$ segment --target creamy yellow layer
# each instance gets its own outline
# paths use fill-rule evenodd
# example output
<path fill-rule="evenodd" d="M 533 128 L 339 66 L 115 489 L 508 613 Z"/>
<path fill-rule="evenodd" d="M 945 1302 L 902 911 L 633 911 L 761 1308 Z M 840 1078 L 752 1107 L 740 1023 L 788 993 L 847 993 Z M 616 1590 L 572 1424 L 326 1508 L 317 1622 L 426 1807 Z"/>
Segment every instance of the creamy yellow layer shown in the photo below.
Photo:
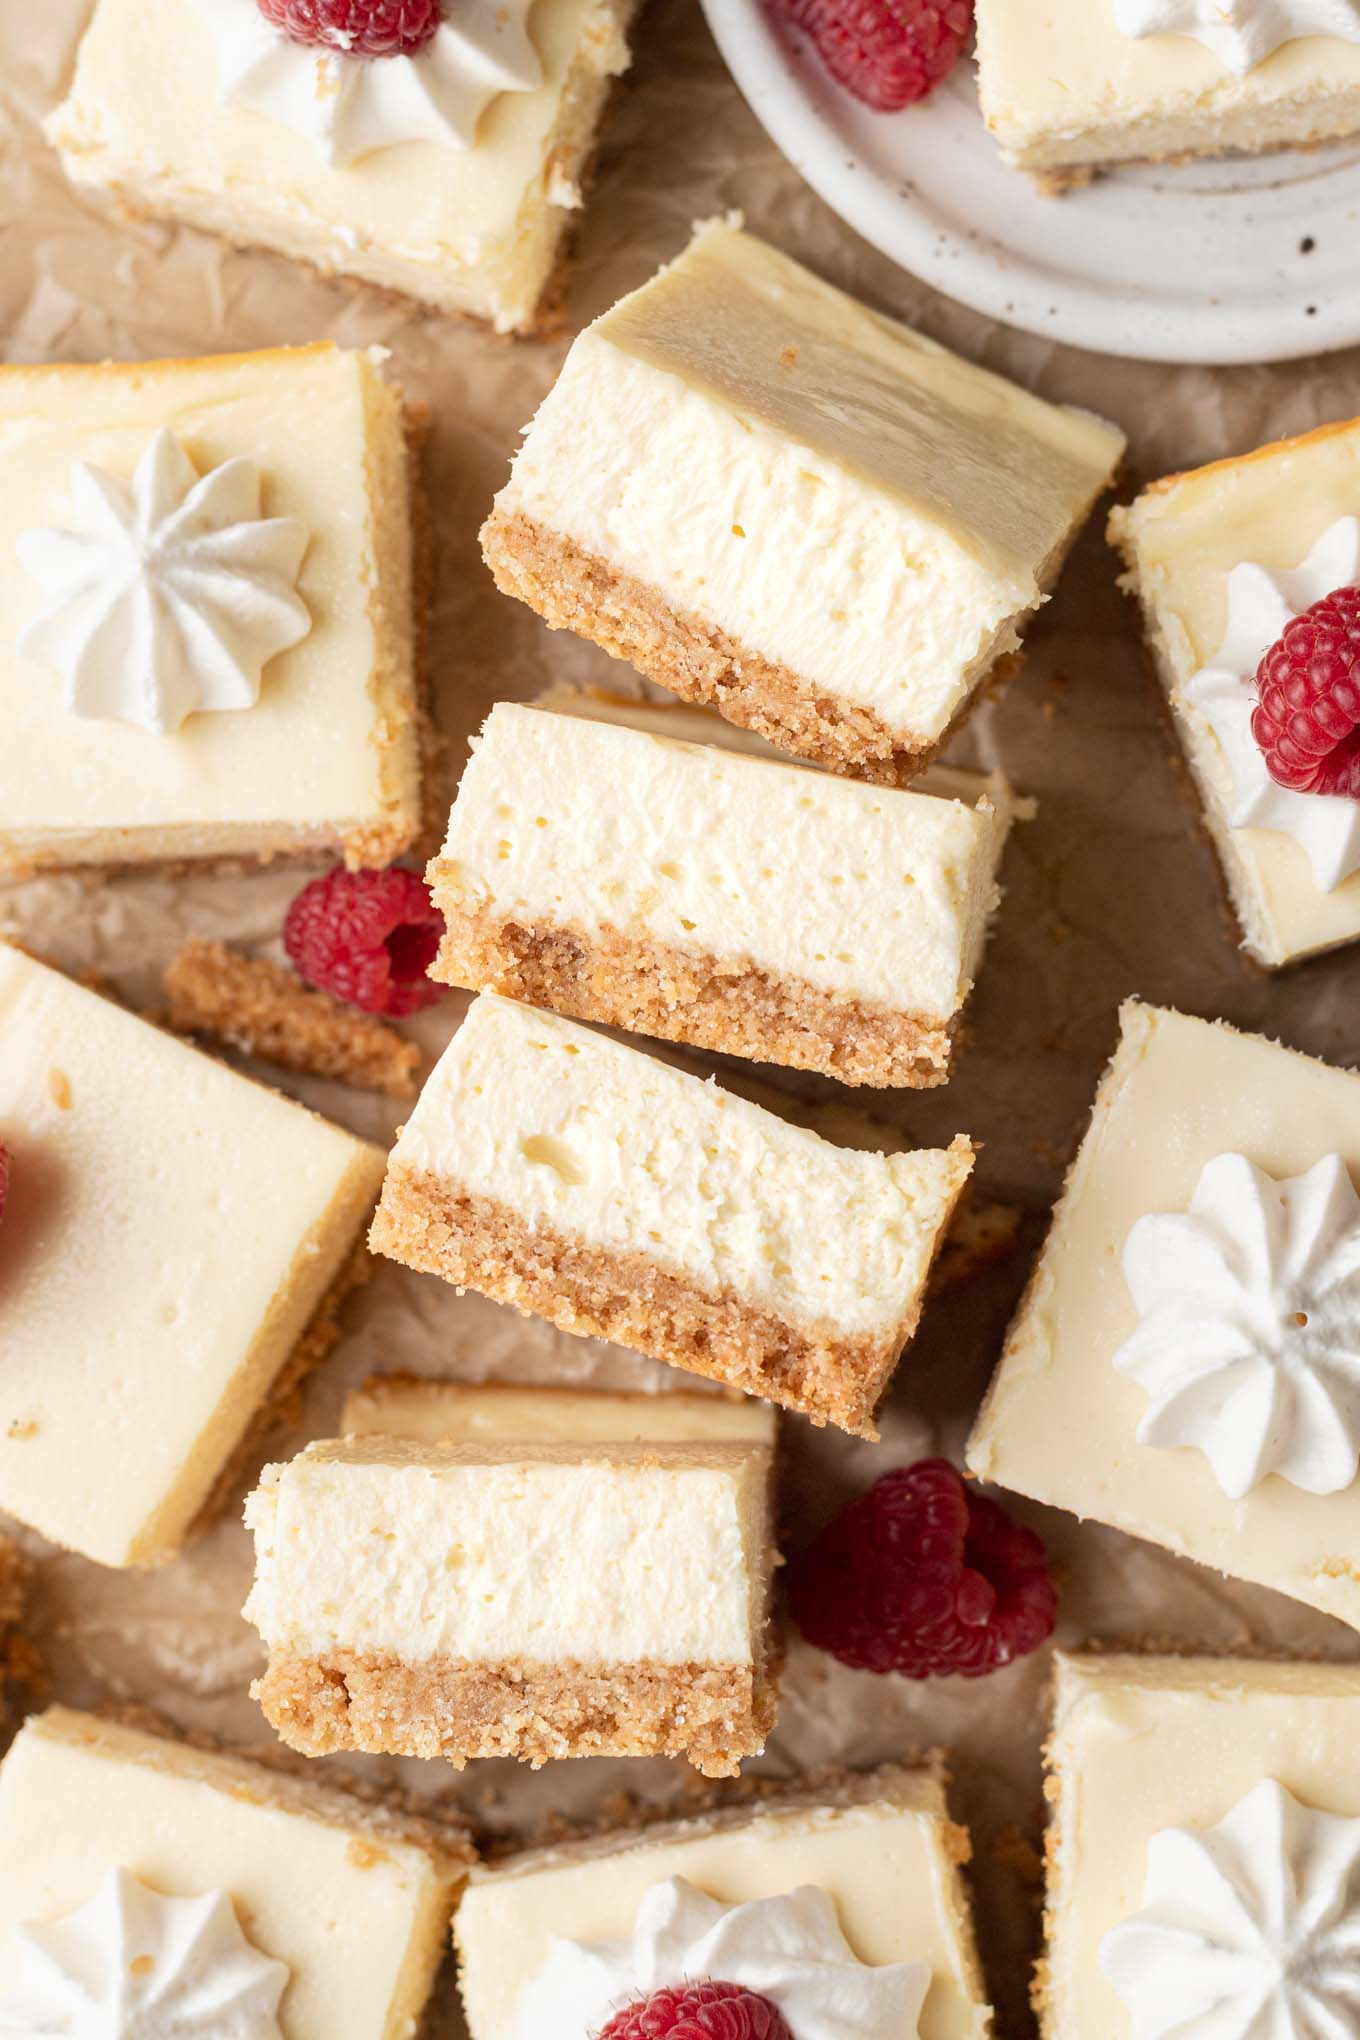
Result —
<path fill-rule="evenodd" d="M 1360 420 L 1331 427 L 1160 483 L 1111 517 L 1111 537 L 1129 563 L 1128 585 L 1143 604 L 1176 725 L 1196 781 L 1251 954 L 1273 966 L 1360 937 L 1360 872 L 1327 893 L 1318 888 L 1303 846 L 1281 831 L 1230 827 L 1227 817 L 1233 779 L 1226 755 L 1204 712 L 1185 699 L 1185 683 L 1220 651 L 1228 618 L 1228 579 L 1235 566 L 1250 562 L 1275 571 L 1296 569 L 1339 518 L 1360 516 Z"/>
<path fill-rule="evenodd" d="M 286 2040 L 408 2040 L 434 1977 L 461 1869 L 452 1858 L 374 1828 L 340 1796 L 236 1758 L 199 1752 L 58 1706 L 28 1721 L 0 1768 L 0 1998 L 16 1990 L 20 1969 L 11 1924 L 58 1919 L 91 1900 L 109 1869 L 121 1866 L 162 1894 L 185 1897 L 223 1890 L 232 1900 L 241 1928 L 258 1950 L 286 1964 L 291 1975 L 279 2011 Z"/>
<path fill-rule="evenodd" d="M 681 743 L 617 724 L 502 702 L 492 709 L 463 776 L 442 853 L 428 874 L 439 898 L 522 923 L 624 933 L 633 940 L 687 950 L 733 964 L 748 963 L 845 998 L 948 1023 L 968 996 L 997 894 L 995 878 L 1007 820 L 985 798 L 977 805 L 873 787 L 699 744 Z"/>
<path fill-rule="evenodd" d="M 970 1161 L 958 1152 L 937 1150 L 888 1155 L 839 1148 L 722 1089 L 598 1032 L 483 992 L 433 1072 L 393 1151 L 392 1166 L 433 1175 L 455 1189 L 504 1204 L 532 1225 L 547 1224 L 576 1242 L 632 1254 L 800 1322 L 834 1325 L 844 1335 L 885 1333 L 909 1315 L 923 1288 L 934 1250 Z"/>
<path fill-rule="evenodd" d="M 409 481 L 401 400 L 366 354 L 318 346 L 198 361 L 122 365 L 0 368 L 0 687 L 7 734 L 0 762 L 0 863 L 101 863 L 349 844 L 360 862 L 366 836 L 387 839 L 377 861 L 386 862 L 411 840 L 419 821 L 419 763 L 414 694 Z M 251 460 L 261 473 L 263 515 L 298 519 L 310 534 L 297 589 L 312 618 L 307 636 L 265 666 L 260 701 L 250 709 L 193 714 L 174 735 L 162 736 L 119 721 L 77 719 L 64 706 L 62 676 L 19 655 L 16 638 L 47 600 L 15 555 L 15 539 L 26 529 L 64 526 L 73 463 L 88 462 L 127 480 L 160 428 L 173 430 L 200 473 L 238 456 Z"/>
<path fill-rule="evenodd" d="M 505 2040 L 519 1988 L 541 1965 L 553 1936 L 590 1942 L 627 1936 L 640 1900 L 650 1885 L 681 1876 L 717 1900 L 732 1906 L 782 1894 L 804 1884 L 817 1885 L 834 1899 L 841 1927 L 856 1957 L 865 1964 L 923 1963 L 932 1976 L 919 2027 L 920 2040 L 983 2040 L 990 2027 L 955 1846 L 938 1780 L 930 1774 L 893 1771 L 848 1794 L 761 1812 L 742 1812 L 632 1837 L 608 1836 L 596 1843 L 538 1852 L 497 1870 L 474 1873 L 455 1918 L 462 1993 L 472 2040 Z"/>
<path fill-rule="evenodd" d="M 777 1437 L 777 1410 L 755 1398 L 685 1393 L 613 1393 L 604 1390 L 426 1381 L 402 1377 L 375 1377 L 345 1398 L 341 1426 L 344 1436 L 401 1438 L 419 1444 L 587 1443 L 596 1444 L 735 1442 L 773 1448 Z"/>
<path fill-rule="evenodd" d="M 1360 1183 L 1360 1077 L 1227 1027 L 1132 1002 L 1123 1008 L 1121 1041 L 1097 1095 L 1091 1126 L 1076 1159 L 1032 1284 L 1008 1335 L 999 1370 L 967 1450 L 971 1471 L 1022 1494 L 1118 1527 L 1229 1574 L 1269 1586 L 1360 1627 L 1360 1482 L 1329 1496 L 1312 1495 L 1271 1474 L 1240 1501 L 1226 1495 L 1201 1451 L 1140 1446 L 1135 1435 L 1148 1404 L 1145 1389 L 1113 1367 L 1114 1354 L 1138 1322 L 1120 1261 L 1129 1230 L 1144 1214 L 1185 1212 L 1207 1161 L 1236 1151 L 1276 1178 L 1300 1174 L 1328 1153 L 1340 1152 L 1354 1180 Z"/>
<path fill-rule="evenodd" d="M 730 633 L 745 649 L 788 667 L 836 700 L 873 711 L 904 744 L 933 743 L 998 656 L 1015 646 L 1019 621 L 1044 600 L 1058 560 L 1123 454 L 1123 435 L 1090 415 L 1050 405 L 855 302 L 751 235 L 710 222 L 679 258 L 581 334 L 526 436 L 497 509 L 527 515 L 657 589 L 672 605 Z"/>
<path fill-rule="evenodd" d="M 167 1557 L 178 1545 L 355 1241 L 380 1184 L 384 1156 L 377 1150 L 8 947 L 0 946 L 0 1137 L 12 1156 L 13 1187 L 0 1232 L 0 1508 L 54 1540 L 112 1566 Z"/>
<path fill-rule="evenodd" d="M 1208 48 L 1189 36 L 1162 34 L 1134 39 L 1117 26 L 1113 0 L 977 0 L 979 82 L 984 116 L 1005 151 L 1023 167 L 1050 168 L 1218 149 L 1251 149 L 1312 140 L 1360 127 L 1360 46 L 1330 36 L 1290 41 L 1244 77 L 1239 77 Z"/>
<path fill-rule="evenodd" d="M 1360 1817 L 1360 1668 L 1146 1657 L 1080 1658 L 1059 1654 L 1055 1726 L 1050 1752 L 1055 1843 L 1050 1889 L 1048 2040 L 1133 2040 L 1131 2017 L 1099 1966 L 1099 1946 L 1111 1928 L 1141 1911 L 1148 1844 L 1155 1833 L 1170 1827 L 1199 1830 L 1215 1826 L 1262 1780 L 1272 1779 L 1319 1812 Z"/>
<path fill-rule="evenodd" d="M 619 1446 L 425 1446 L 373 1437 L 314 1444 L 289 1464 L 267 1467 L 245 1513 L 256 1538 L 256 1581 L 245 1611 L 272 1653 L 308 1657 L 339 1651 L 393 1654 L 403 1660 L 499 1661 L 754 1665 L 763 1657 L 771 1558 L 768 1450 L 731 1444 Z"/>
<path fill-rule="evenodd" d="M 534 8 L 529 26 L 545 75 L 537 91 L 502 93 L 487 107 L 469 151 L 418 140 L 383 149 L 341 169 L 329 166 L 311 142 L 260 112 L 221 104 L 212 35 L 191 0 L 99 0 L 81 48 L 71 94 L 47 124 L 69 176 L 240 241 L 258 241 L 328 271 L 345 272 L 512 330 L 531 324 L 573 213 L 608 84 L 627 64 L 625 33 L 635 0 L 551 0 Z"/>

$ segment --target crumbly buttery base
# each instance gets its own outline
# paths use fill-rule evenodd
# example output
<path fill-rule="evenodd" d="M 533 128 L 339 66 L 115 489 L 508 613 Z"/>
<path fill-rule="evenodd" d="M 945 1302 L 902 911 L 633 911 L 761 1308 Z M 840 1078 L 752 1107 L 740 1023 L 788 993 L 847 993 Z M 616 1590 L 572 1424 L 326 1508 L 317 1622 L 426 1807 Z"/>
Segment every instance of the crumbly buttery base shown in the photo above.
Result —
<path fill-rule="evenodd" d="M 764 1669 L 747 1666 L 577 1663 L 548 1664 L 522 1659 L 476 1662 L 438 1658 L 413 1664 L 387 1654 L 334 1652 L 315 1657 L 273 1657 L 251 1692 L 285 1743 L 310 1757 L 350 1750 L 442 1758 L 460 1769 L 471 1760 L 490 1757 L 516 1758 L 536 1768 L 551 1760 L 598 1755 L 668 1755 L 686 1758 L 707 1777 L 734 1776 L 743 1758 L 760 1752 L 775 1715 L 775 1683 Z"/>
<path fill-rule="evenodd" d="M 875 1413 L 902 1347 L 915 1329 L 920 1301 L 906 1320 L 879 1334 L 846 1336 L 833 1325 L 792 1322 L 731 1290 L 713 1292 L 684 1274 L 661 1268 L 643 1256 L 577 1242 L 543 1224 L 532 1229 L 513 1209 L 432 1174 L 390 1165 L 370 1236 L 373 1251 L 539 1317 L 577 1335 L 601 1337 L 796 1410 L 819 1426 L 832 1423 L 859 1437 L 876 1441 Z"/>
<path fill-rule="evenodd" d="M 805 980 L 756 965 L 653 942 L 617 929 L 516 922 L 462 898 L 455 869 L 436 861 L 429 877 L 448 930 L 430 975 L 473 991 L 487 989 L 573 1017 L 751 1059 L 824 1074 L 858 1086 L 919 1089 L 943 1084 L 948 1078 L 954 1024 L 925 1015 L 894 1011 L 822 990 Z"/>

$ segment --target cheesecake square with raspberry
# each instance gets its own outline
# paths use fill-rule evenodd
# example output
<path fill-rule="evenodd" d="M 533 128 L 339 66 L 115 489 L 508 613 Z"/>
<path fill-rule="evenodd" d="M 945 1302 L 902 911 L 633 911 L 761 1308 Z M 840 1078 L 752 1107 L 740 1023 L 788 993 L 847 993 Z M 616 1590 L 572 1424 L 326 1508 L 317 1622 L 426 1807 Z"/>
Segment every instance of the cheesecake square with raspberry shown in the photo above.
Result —
<path fill-rule="evenodd" d="M 68 97 L 46 123 L 68 177 L 129 211 L 205 229 L 238 245 L 256 245 L 510 333 L 533 331 L 553 315 L 569 226 L 578 215 L 599 121 L 612 81 L 628 66 L 627 32 L 636 0 L 411 0 L 399 9 L 379 0 L 95 0 Z"/>
<path fill-rule="evenodd" d="M 213 2036 L 219 2040 L 407 2040 L 416 2030 L 446 1948 L 449 1918 L 473 1854 L 461 1830 L 413 1821 L 320 1780 L 303 1780 L 245 1759 L 58 1706 L 28 1720 L 0 1768 L 0 2030 L 9 2035 Z"/>
<path fill-rule="evenodd" d="M 875 1413 L 920 1314 L 931 1267 L 972 1168 L 973 1148 L 962 1134 L 948 1147 L 887 1154 L 839 1146 L 669 1062 L 575 1023 L 484 991 L 433 1071 L 392 1152 L 369 1242 L 376 1252 L 551 1321 L 576 1335 L 603 1337 L 865 1437 L 876 1437 Z"/>
<path fill-rule="evenodd" d="M 0 367 L 0 700 L 6 737 L 0 764 L 0 871 L 337 854 L 352 866 L 384 866 L 412 844 L 421 823 L 421 713 L 417 695 L 411 498 L 414 480 L 403 403 L 374 354 L 325 344 L 187 361 Z"/>
<path fill-rule="evenodd" d="M 706 702 L 784 750 L 848 775 L 896 785 L 925 765 L 1050 594 L 1069 550 L 1123 455 L 1123 434 L 1086 412 L 1047 403 L 860 304 L 729 221 L 703 224 L 684 253 L 581 333 L 525 436 L 481 539 L 498 586 L 687 699 Z"/>
<path fill-rule="evenodd" d="M 282 1740 L 309 1757 L 349 1750 L 443 1758 L 460 1768 L 474 1758 L 511 1757 L 536 1765 L 569 1756 L 682 1756 L 708 1775 L 725 1776 L 762 1748 L 775 1711 L 775 1649 L 769 1608 L 775 1556 L 771 1518 L 772 1454 L 767 1441 L 474 1443 L 428 1445 L 372 1434 L 314 1444 L 288 1464 L 268 1467 L 245 1512 L 256 1541 L 256 1580 L 245 1610 L 268 1650 L 268 1667 L 252 1689 Z"/>
<path fill-rule="evenodd" d="M 748 2004 L 725 2013 L 735 2034 L 849 2032 L 926 2040 L 983 2040 L 992 2030 L 961 1867 L 970 1857 L 969 1837 L 947 1815 L 944 1760 L 788 1785 L 766 1802 L 535 1850 L 472 1875 L 455 1916 L 461 1989 L 471 2040 L 550 2031 L 554 2040 L 636 2040 L 641 2033 L 667 2031 L 654 1991 L 696 1976 Z M 769 2026 L 771 2005 L 784 2023 Z"/>
<path fill-rule="evenodd" d="M 1035 1995 L 1045 2040 L 1135 2040 L 1138 2035 L 1206 2032 L 1344 2035 L 1353 2030 L 1360 1918 L 1360 1667 L 1149 1655 L 1070 1656 L 1058 1654 L 1054 1722 L 1049 1746 L 1048 1944 Z"/>
<path fill-rule="evenodd" d="M 1159 482 L 1111 517 L 1110 536 L 1127 566 L 1124 585 L 1140 604 L 1151 656 L 1250 957 L 1271 969 L 1360 937 L 1360 775 L 1355 758 L 1360 648 L 1360 419 L 1333 425 Z"/>
<path fill-rule="evenodd" d="M 0 1510 L 82 1556 L 115 1567 L 161 1563 L 227 1495 L 232 1469 L 278 1395 L 324 1352 L 383 1173 L 383 1153 L 12 948 L 0 944 L 0 1144 L 10 1163 L 0 1231 Z"/>
<path fill-rule="evenodd" d="M 1267 1585 L 1360 1630 L 1360 1426 L 1356 1420 L 1354 1355 L 1360 1350 L 1360 1076 L 1227 1026 L 1132 1001 L 1029 1288 L 1014 1320 L 966 1457 L 972 1473 L 1031 1498 L 1122 1529 L 1231 1577 Z"/>

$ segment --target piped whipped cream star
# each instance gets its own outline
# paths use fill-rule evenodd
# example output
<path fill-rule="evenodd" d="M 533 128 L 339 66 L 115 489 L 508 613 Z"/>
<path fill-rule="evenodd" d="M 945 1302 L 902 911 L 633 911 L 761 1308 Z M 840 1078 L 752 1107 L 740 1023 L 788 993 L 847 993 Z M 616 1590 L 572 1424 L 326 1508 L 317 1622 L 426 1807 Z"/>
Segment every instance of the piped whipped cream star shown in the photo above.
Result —
<path fill-rule="evenodd" d="M 1144 1911 L 1111 1930 L 1100 1945 L 1100 1966 L 1130 2013 L 1130 2040 L 1346 2040 L 1360 2031 L 1360 1820 L 1317 1812 L 1268 1779 L 1242 1799 L 1217 1827 L 1198 1832 L 1170 1828 L 1155 1835 L 1148 1846 Z"/>
<path fill-rule="evenodd" d="M 1205 1165 L 1186 1214 L 1147 1214 L 1131 1228 L 1123 1253 L 1124 1274 L 1138 1312 L 1138 1327 L 1114 1355 L 1114 1365 L 1145 1389 L 1151 1400 L 1137 1432 L 1139 1443 L 1161 1448 L 1192 1447 L 1204 1452 L 1224 1493 L 1240 1499 L 1272 1472 L 1311 1494 L 1332 1494 L 1352 1486 L 1360 1469 L 1360 1200 L 1340 1155 L 1327 1155 L 1304 1174 L 1278 1182 L 1241 1155 L 1228 1152 Z"/>
<path fill-rule="evenodd" d="M 860 1963 L 843 1936 L 830 1895 L 813 1885 L 743 1905 L 723 1906 L 680 1877 L 650 1886 L 640 1903 L 632 1935 L 622 1940 L 585 1944 L 554 1937 L 540 1970 L 521 1988 L 506 2040 L 593 2040 L 619 2009 L 659 1989 L 706 1979 L 732 1983 L 770 1998 L 799 2040 L 914 2040 L 931 1973 L 925 1964 L 867 1965 Z"/>
<path fill-rule="evenodd" d="M 1330 892 L 1360 867 L 1360 802 L 1342 796 L 1296 792 L 1277 785 L 1251 732 L 1251 717 L 1258 700 L 1255 678 L 1260 662 L 1290 621 L 1339 588 L 1360 584 L 1360 518 L 1345 517 L 1326 530 L 1301 566 L 1291 572 L 1274 572 L 1251 562 L 1234 567 L 1228 582 L 1229 619 L 1225 639 L 1211 663 L 1194 674 L 1183 689 L 1185 705 L 1208 723 L 1221 749 L 1233 779 L 1227 817 L 1233 828 L 1254 827 L 1287 833 L 1307 852 L 1318 889 Z"/>
<path fill-rule="evenodd" d="M 501 94 L 535 91 L 543 82 L 543 66 L 527 30 L 533 0 L 451 0 L 446 18 L 429 43 L 414 55 L 362 59 L 293 42 L 266 20 L 252 0 L 191 0 L 215 40 L 220 100 L 279 122 L 312 143 L 329 164 L 342 169 L 379 150 L 410 142 L 427 142 L 462 151 L 473 147 L 484 110 Z"/>
<path fill-rule="evenodd" d="M 310 538 L 296 518 L 262 518 L 260 473 L 249 459 L 233 458 L 200 477 L 176 436 L 164 428 L 151 439 L 130 484 L 98 467 L 76 462 L 69 485 L 74 528 L 26 530 L 15 542 L 20 560 L 49 601 L 18 638 L 22 655 L 65 676 L 67 709 L 82 718 L 123 720 L 160 735 L 174 733 L 195 712 L 249 709 L 258 701 L 264 668 L 272 657 L 301 641 L 311 629 L 311 616 L 295 586 Z"/>
<path fill-rule="evenodd" d="M 220 1892 L 191 1897 L 168 1897 L 144 1885 L 123 1868 L 113 1868 L 88 1904 L 55 1921 L 18 1923 L 11 1930 L 18 1944 L 21 1972 L 18 1995 L 0 2005 L 0 2030 L 38 2040 L 203 2040 L 282 2040 L 276 2011 L 290 1975 L 286 1964 L 261 1954 L 243 1935 L 230 1898 Z"/>
<path fill-rule="evenodd" d="M 1122 32 L 1136 39 L 1159 34 L 1176 34 L 1196 38 L 1238 76 L 1245 76 L 1285 44 L 1309 36 L 1327 36 L 1360 43 L 1360 4 L 1355 0 L 1115 0 L 1116 22 Z"/>

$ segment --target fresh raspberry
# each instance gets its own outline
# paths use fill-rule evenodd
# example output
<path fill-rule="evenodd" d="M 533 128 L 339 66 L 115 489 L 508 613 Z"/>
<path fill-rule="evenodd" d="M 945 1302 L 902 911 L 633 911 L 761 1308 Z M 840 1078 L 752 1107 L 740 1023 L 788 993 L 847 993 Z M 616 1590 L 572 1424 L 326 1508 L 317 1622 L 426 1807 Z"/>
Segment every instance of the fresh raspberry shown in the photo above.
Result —
<path fill-rule="evenodd" d="M 597 2040 L 793 2040 L 789 2027 L 777 2008 L 765 1997 L 732 1983 L 703 1981 L 657 1991 L 618 2012 L 603 2029 Z"/>
<path fill-rule="evenodd" d="M 939 1458 L 888 1472 L 842 1511 L 789 1570 L 791 1612 L 806 1640 L 855 1668 L 919 1679 L 948 1673 L 980 1677 L 1034 1650 L 1050 1636 L 1056 1619 L 1056 1598 L 1043 1545 L 1034 1533 L 1014 1524 L 998 1505 L 971 1492 L 954 1466 Z"/>
<path fill-rule="evenodd" d="M 260 11 L 270 24 L 295 43 L 339 50 L 358 59 L 416 55 L 434 37 L 444 17 L 443 0 L 256 0 Z"/>
<path fill-rule="evenodd" d="M 12 1169 L 10 1153 L 4 1143 L 0 1141 L 0 1218 L 3 1218 L 9 1195 Z"/>
<path fill-rule="evenodd" d="M 897 111 L 929 94 L 951 71 L 966 45 L 973 26 L 974 0 L 767 0 L 767 4 L 809 35 L 831 74 L 860 100 L 879 111 Z"/>
<path fill-rule="evenodd" d="M 406 870 L 394 869 L 354 872 L 338 869 L 309 883 L 292 902 L 284 922 L 283 939 L 288 955 L 302 978 L 363 1011 L 400 1018 L 442 999 L 446 988 L 425 976 L 443 938 L 445 923 L 423 879 Z"/>
<path fill-rule="evenodd" d="M 1252 715 L 1251 731 L 1275 782 L 1297 792 L 1335 794 L 1360 799 L 1360 587 L 1342 587 L 1290 622 L 1262 660 L 1257 673 L 1258 705 Z"/>

